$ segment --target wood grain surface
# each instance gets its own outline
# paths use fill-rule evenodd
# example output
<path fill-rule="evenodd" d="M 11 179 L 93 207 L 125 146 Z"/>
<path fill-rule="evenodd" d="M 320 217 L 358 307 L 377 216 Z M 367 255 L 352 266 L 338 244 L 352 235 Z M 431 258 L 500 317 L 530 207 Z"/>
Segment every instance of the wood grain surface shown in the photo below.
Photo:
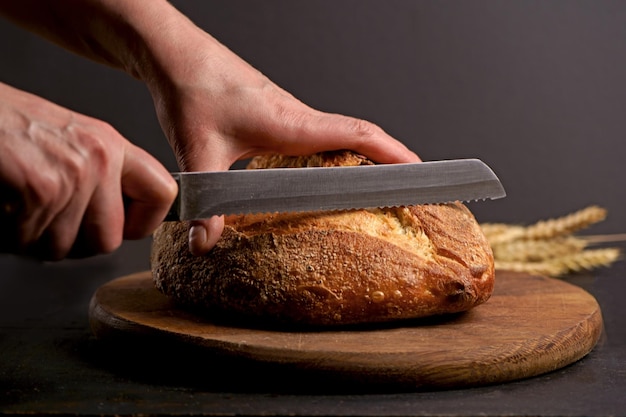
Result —
<path fill-rule="evenodd" d="M 413 389 L 438 389 L 467 387 L 506 382 L 534 376 L 558 369 L 579 360 L 592 350 L 602 333 L 602 315 L 596 299 L 581 288 L 560 280 L 504 271 L 497 272 L 495 293 L 487 303 L 463 314 L 370 327 L 357 327 L 316 331 L 294 331 L 252 328 L 224 324 L 181 309 L 154 288 L 150 272 L 146 271 L 116 279 L 100 287 L 93 295 L 90 306 L 90 322 L 96 336 L 111 343 L 121 345 L 149 339 L 152 350 L 162 347 L 165 358 L 170 352 L 171 346 L 200 348 L 207 362 L 212 356 L 263 364 L 269 369 L 287 369 L 301 376 L 318 375 L 348 382 L 409 387 Z M 187 372 L 194 373 L 193 365 Z"/>

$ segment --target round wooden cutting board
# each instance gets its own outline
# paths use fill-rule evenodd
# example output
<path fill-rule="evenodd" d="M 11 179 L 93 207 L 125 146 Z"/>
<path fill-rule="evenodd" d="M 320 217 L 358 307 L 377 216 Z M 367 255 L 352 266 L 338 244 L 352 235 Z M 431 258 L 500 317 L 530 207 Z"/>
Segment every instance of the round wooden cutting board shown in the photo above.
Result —
<path fill-rule="evenodd" d="M 311 374 L 324 375 L 328 380 L 378 384 L 402 385 L 417 389 L 457 388 L 505 382 L 529 377 L 555 370 L 579 360 L 593 349 L 602 333 L 602 315 L 595 298 L 579 287 L 556 279 L 502 271 L 497 272 L 495 292 L 489 301 L 467 313 L 391 325 L 301 332 L 238 327 L 220 324 L 181 309 L 154 287 L 150 272 L 146 271 L 116 279 L 100 287 L 93 296 L 90 307 L 90 319 L 93 331 L 99 338 L 128 346 L 130 340 L 149 339 L 152 353 L 162 347 L 161 357 L 169 357 L 171 346 L 200 348 L 207 362 L 212 357 L 227 357 L 231 362 L 261 363 L 269 370 L 287 368 L 301 377 Z M 185 372 L 193 375 L 193 366 Z"/>

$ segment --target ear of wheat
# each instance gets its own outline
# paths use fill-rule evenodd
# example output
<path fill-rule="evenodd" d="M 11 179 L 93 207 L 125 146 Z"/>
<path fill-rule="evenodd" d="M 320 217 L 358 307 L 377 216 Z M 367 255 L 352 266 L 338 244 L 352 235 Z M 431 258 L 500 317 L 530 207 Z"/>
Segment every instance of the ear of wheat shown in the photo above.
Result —
<path fill-rule="evenodd" d="M 603 243 L 599 239 L 595 240 L 573 235 L 577 232 L 605 219 L 607 214 L 606 210 L 597 206 L 590 206 L 583 209 L 561 217 L 542 221 L 526 226 L 498 223 L 482 223 L 481 227 L 493 250 L 496 268 L 553 276 L 561 276 L 566 274 L 610 265 L 621 257 L 620 249 L 615 248 L 588 249 L 588 245 L 592 243 Z"/>

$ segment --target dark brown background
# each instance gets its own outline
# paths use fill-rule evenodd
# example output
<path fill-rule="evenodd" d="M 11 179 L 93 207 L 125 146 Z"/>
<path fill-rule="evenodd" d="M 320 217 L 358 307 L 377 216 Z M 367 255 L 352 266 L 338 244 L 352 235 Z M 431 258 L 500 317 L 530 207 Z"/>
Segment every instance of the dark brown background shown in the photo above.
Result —
<path fill-rule="evenodd" d="M 609 209 L 609 218 L 593 231 L 625 230 L 626 216 L 619 203 L 623 194 L 626 91 L 624 76 L 626 57 L 626 3 L 618 1 L 417 1 L 413 0 L 231 1 L 180 0 L 174 2 L 185 14 L 287 90 L 313 107 L 372 120 L 427 159 L 478 157 L 490 164 L 501 178 L 509 194 L 506 200 L 472 206 L 480 221 L 527 222 L 557 216 L 595 203 Z M 175 170 L 172 156 L 155 119 L 151 100 L 142 85 L 124 74 L 78 58 L 1 21 L 0 26 L 0 80 L 41 95 L 76 110 L 107 120 L 134 142 L 139 143 Z"/>
<path fill-rule="evenodd" d="M 589 233 L 625 233 L 624 149 L 626 94 L 626 1 L 556 1 L 278 0 L 178 0 L 173 2 L 196 22 L 296 96 L 315 107 L 365 118 L 376 122 L 427 159 L 479 157 L 493 166 L 509 192 L 507 199 L 471 205 L 480 221 L 530 222 L 597 204 L 609 209 L 609 218 Z M 226 415 L 479 415 L 502 416 L 521 415 L 606 416 L 623 415 L 626 408 L 626 280 L 626 263 L 564 278 L 595 295 L 603 311 L 605 330 L 602 340 L 590 355 L 577 364 L 530 380 L 475 389 L 416 393 L 347 394 L 336 391 L 332 380 L 317 384 L 296 378 L 270 382 L 267 374 L 223 366 L 203 373 L 164 362 L 162 345 L 138 352 L 144 360 L 135 364 L 131 346 L 119 346 L 115 354 L 92 337 L 87 316 L 89 300 L 99 286 L 119 276 L 148 269 L 149 240 L 125 243 L 117 253 L 84 260 L 45 264 L 0 254 L 0 414 L 145 415 L 187 414 Z M 102 118 L 175 170 L 173 159 L 156 120 L 150 98 L 142 85 L 119 72 L 85 61 L 0 20 L 0 80 L 38 94 L 83 113 Z"/>

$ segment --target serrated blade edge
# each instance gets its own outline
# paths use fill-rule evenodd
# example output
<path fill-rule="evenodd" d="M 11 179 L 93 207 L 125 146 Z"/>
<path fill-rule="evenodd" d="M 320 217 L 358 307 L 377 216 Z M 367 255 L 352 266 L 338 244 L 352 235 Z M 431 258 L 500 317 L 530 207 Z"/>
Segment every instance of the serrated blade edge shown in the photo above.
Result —
<path fill-rule="evenodd" d="M 207 218 L 215 215 L 232 214 L 337 210 L 361 208 L 387 207 L 502 198 L 507 194 L 496 175 L 486 164 L 478 159 L 459 159 L 406 164 L 375 165 L 352 167 L 305 168 L 279 168 L 255 170 L 235 170 L 220 172 L 194 172 L 173 174 L 179 185 L 179 196 L 166 220 L 189 220 Z"/>

